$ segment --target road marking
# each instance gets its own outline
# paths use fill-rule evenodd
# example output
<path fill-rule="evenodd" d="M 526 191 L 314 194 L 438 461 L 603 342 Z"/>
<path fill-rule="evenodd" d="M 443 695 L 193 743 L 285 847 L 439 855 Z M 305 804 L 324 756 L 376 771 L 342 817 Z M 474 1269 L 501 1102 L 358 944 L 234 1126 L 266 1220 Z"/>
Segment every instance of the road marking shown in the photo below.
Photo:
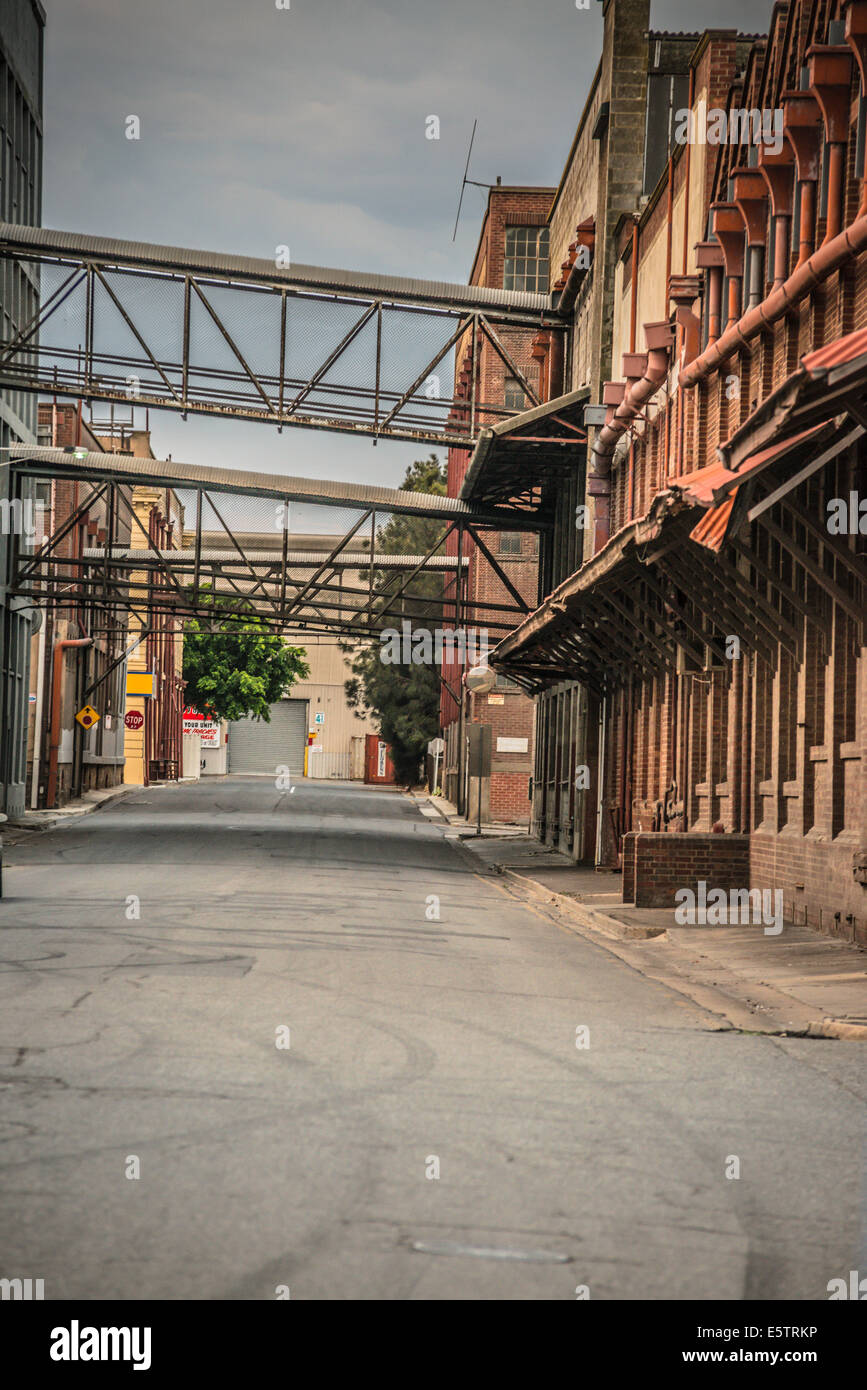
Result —
<path fill-rule="evenodd" d="M 532 1262 L 567 1263 L 572 1261 L 572 1256 L 544 1250 L 524 1250 L 509 1248 L 488 1247 L 467 1245 L 455 1242 L 435 1242 L 413 1241 L 410 1246 L 414 1251 L 435 1255 L 470 1257 L 486 1259 Z"/>

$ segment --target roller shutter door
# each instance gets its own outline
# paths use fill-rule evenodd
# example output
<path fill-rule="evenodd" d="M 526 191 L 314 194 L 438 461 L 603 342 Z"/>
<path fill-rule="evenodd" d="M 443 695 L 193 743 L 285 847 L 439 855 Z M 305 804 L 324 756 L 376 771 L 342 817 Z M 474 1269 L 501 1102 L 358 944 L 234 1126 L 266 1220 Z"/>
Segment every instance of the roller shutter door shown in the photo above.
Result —
<path fill-rule="evenodd" d="M 307 700 L 285 700 L 272 705 L 270 723 L 249 718 L 233 722 L 229 730 L 229 769 L 230 773 L 249 774 L 256 773 L 274 775 L 277 766 L 288 766 L 292 777 L 302 777 L 307 734 Z"/>

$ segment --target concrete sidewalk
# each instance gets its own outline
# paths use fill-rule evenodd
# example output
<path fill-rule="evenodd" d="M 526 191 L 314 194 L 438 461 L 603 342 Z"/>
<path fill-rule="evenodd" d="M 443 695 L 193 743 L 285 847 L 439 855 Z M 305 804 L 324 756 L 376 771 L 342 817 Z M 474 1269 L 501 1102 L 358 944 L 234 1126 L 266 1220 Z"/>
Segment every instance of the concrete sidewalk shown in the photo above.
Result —
<path fill-rule="evenodd" d="M 761 925 L 707 926 L 679 925 L 672 909 L 637 908 L 621 901 L 621 874 L 576 866 L 572 860 L 525 834 L 518 840 L 510 836 L 462 837 L 462 848 L 470 853 L 481 871 L 501 875 L 515 895 L 536 903 L 567 928 L 597 941 L 639 972 L 681 992 L 739 1030 L 867 1040 L 867 951 L 851 943 L 823 936 L 803 926 L 785 923 L 779 936 L 765 935 Z"/>
<path fill-rule="evenodd" d="M 26 812 L 22 818 L 11 820 L 1 827 L 3 844 L 9 847 L 28 839 L 33 832 L 50 830 L 59 824 L 90 814 L 105 805 L 143 788 L 130 784 L 123 784 L 117 787 L 89 792 L 59 808 L 47 810 L 34 810 Z"/>
<path fill-rule="evenodd" d="M 505 837 L 527 840 L 529 836 L 525 826 L 494 822 L 481 825 L 481 838 L 477 832 L 477 823 L 459 814 L 456 806 L 445 798 L 415 791 L 410 794 L 425 815 L 425 806 L 432 806 L 457 831 L 460 838 L 468 838 L 501 839 Z"/>

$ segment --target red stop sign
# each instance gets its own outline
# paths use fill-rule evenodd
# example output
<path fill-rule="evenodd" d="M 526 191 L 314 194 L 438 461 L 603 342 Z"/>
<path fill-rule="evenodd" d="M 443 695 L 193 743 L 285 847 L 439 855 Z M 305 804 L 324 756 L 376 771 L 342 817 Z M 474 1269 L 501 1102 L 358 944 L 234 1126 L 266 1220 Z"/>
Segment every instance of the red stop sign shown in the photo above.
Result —
<path fill-rule="evenodd" d="M 124 721 L 125 727 L 131 730 L 137 730 L 141 728 L 144 722 L 144 716 L 142 712 L 136 710 L 132 710 L 126 713 Z"/>

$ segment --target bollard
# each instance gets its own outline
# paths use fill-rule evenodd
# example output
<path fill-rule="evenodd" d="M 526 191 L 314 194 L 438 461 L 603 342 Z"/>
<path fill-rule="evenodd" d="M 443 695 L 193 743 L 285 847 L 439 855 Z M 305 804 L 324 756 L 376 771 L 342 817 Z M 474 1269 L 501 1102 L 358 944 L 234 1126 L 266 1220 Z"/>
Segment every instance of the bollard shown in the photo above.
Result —
<path fill-rule="evenodd" d="M 9 818 L 4 814 L 0 813 L 0 900 L 3 896 L 3 850 L 2 829 L 3 825 Z"/>

